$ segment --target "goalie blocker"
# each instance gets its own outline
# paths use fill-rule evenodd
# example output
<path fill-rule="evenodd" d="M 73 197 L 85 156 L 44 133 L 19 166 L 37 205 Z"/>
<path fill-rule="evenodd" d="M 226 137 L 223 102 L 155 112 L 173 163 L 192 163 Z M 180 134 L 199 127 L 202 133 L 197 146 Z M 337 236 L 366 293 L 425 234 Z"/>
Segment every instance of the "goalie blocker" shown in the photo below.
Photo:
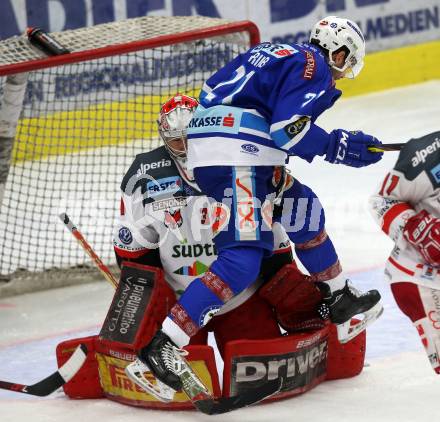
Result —
<path fill-rule="evenodd" d="M 351 377 L 360 373 L 363 366 L 365 350 L 365 332 L 343 346 L 338 342 L 335 327 L 328 323 L 320 323 L 315 319 L 316 289 L 292 264 L 285 267 L 262 290 L 261 295 L 277 309 L 277 318 L 282 318 L 285 326 L 290 324 L 290 334 L 276 338 L 259 340 L 236 340 L 226 342 L 223 349 L 224 369 L 222 390 L 220 386 L 213 349 L 205 344 L 184 347 L 189 353 L 187 359 L 194 370 L 215 397 L 228 397 L 246 392 L 276 378 L 283 379 L 282 390 L 268 400 L 276 400 L 306 392 L 325 380 Z M 99 336 L 68 340 L 59 344 L 57 348 L 58 365 L 62 365 L 70 356 L 76 345 L 83 342 L 89 350 L 88 358 L 81 370 L 70 382 L 63 387 L 66 395 L 72 398 L 108 398 L 122 403 L 141 407 L 173 409 L 192 409 L 193 405 L 182 391 L 177 392 L 169 403 L 161 402 L 138 387 L 126 377 L 124 368 L 136 358 L 136 351 L 148 342 L 175 301 L 174 293 L 164 280 L 162 270 L 133 263 L 123 263 L 121 279 Z M 287 273 L 292 290 L 282 301 L 274 301 L 276 290 Z M 246 303 L 231 311 L 239 318 Z M 298 315 L 291 311 L 288 316 L 285 309 L 298 307 Z"/>

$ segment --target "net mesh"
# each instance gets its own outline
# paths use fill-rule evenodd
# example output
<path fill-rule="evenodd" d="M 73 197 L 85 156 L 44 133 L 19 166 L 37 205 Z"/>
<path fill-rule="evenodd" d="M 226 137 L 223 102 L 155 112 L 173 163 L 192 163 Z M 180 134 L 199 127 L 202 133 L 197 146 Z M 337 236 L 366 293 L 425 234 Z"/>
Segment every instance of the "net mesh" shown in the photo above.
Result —
<path fill-rule="evenodd" d="M 0 244 L 0 271 L 4 281 L 20 278 L 44 285 L 46 277 L 58 279 L 60 269 L 64 278 L 89 279 L 94 269 L 88 258 L 59 220 L 58 215 L 63 212 L 67 213 L 105 263 L 115 264 L 112 245 L 112 230 L 118 214 L 119 200 L 119 186 L 125 172 L 137 154 L 159 146 L 156 121 L 160 106 L 170 96 L 178 92 L 197 96 L 205 79 L 249 45 L 249 41 L 242 33 L 235 36 L 201 39 L 193 42 L 170 45 L 34 71 L 29 74 L 23 107 L 17 129 L 0 214 L 0 228 L 3 238 Z M 91 37 L 87 45 L 78 41 L 78 48 L 101 45 L 119 33 L 131 40 L 137 37 L 144 37 L 147 30 L 156 35 L 161 30 L 176 32 L 175 21 L 180 24 L 179 30 L 187 30 L 207 19 L 169 18 L 166 26 L 164 18 L 144 19 L 145 26 L 135 29 L 131 23 L 109 24 L 75 31 Z M 60 33 L 56 39 L 71 49 L 73 44 L 66 42 L 70 34 Z M 5 78 L 0 76 L 0 91 L 5 83 Z M 211 23 L 219 24 L 216 18 Z M 147 24 L 154 21 L 154 27 Z"/>
<path fill-rule="evenodd" d="M 78 52 L 96 49 L 109 46 L 156 38 L 160 36 L 170 35 L 174 36 L 180 33 L 191 31 L 198 31 L 231 23 L 229 20 L 196 16 L 169 17 L 149 16 L 97 25 L 90 27 L 51 33 L 58 42 L 73 52 Z M 20 63 L 45 57 L 44 53 L 30 45 L 25 35 L 12 37 L 7 40 L 0 42 L 0 66 L 10 64 Z M 223 40 L 245 44 L 249 42 L 245 34 L 238 34 L 222 35 Z"/>

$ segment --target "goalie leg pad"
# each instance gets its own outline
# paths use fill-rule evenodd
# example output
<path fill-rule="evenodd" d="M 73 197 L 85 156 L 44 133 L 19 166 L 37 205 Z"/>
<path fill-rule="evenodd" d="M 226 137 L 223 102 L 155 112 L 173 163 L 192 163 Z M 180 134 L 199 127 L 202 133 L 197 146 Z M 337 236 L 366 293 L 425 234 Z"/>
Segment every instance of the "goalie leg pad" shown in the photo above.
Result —
<path fill-rule="evenodd" d="M 137 361 L 135 351 L 129 351 L 108 346 L 100 342 L 97 353 L 100 380 L 105 396 L 110 399 L 121 403 L 139 407 L 178 410 L 195 408 L 183 391 L 176 392 L 168 387 L 158 382 L 152 373 L 148 371 L 148 367 Z M 184 348 L 189 352 L 187 360 L 211 392 L 216 396 L 221 396 L 213 348 L 206 346 L 188 346 Z M 131 369 L 128 374 L 126 370 L 129 366 Z M 148 385 L 152 390 L 144 388 Z M 140 379 L 142 387 L 138 386 Z"/>
<path fill-rule="evenodd" d="M 361 372 L 364 364 L 366 333 L 362 333 L 354 339 L 343 345 L 338 342 L 335 325 L 327 324 L 323 329 L 304 333 L 295 333 L 274 339 L 264 340 L 242 340 L 228 342 L 225 347 L 223 383 L 223 396 L 229 396 L 239 394 L 276 377 L 282 379 L 282 391 L 269 400 L 276 400 L 306 392 L 325 380 L 332 380 L 356 376 Z"/>
<path fill-rule="evenodd" d="M 131 381 L 155 398 L 165 403 L 172 402 L 176 391 L 153 376 L 149 367 L 139 359 L 137 358 L 125 367 L 125 374 Z"/>
<path fill-rule="evenodd" d="M 333 324 L 330 324 L 330 330 L 327 367 L 327 375 L 326 380 L 333 380 L 352 377 L 358 375 L 363 370 L 366 348 L 366 332 L 365 330 L 349 341 L 343 344 L 339 340 L 337 334 L 337 326 Z M 351 322 L 357 323 L 356 318 Z"/>
<path fill-rule="evenodd" d="M 223 383 L 223 395 L 231 396 L 244 393 L 270 380 L 278 378 L 282 381 L 282 390 L 271 399 L 279 399 L 306 392 L 322 382 L 326 377 L 329 327 L 319 330 L 308 333 L 292 334 L 274 339 L 264 340 L 243 340 L 228 342 L 225 348 Z"/>
<path fill-rule="evenodd" d="M 69 397 L 75 399 L 92 399 L 104 397 L 104 393 L 99 380 L 98 364 L 95 357 L 95 345 L 97 340 L 97 336 L 92 336 L 81 338 L 64 341 L 58 344 L 56 350 L 57 363 L 59 368 L 68 360 L 78 345 L 83 343 L 87 348 L 88 352 L 86 361 L 76 375 L 67 383 L 63 385 L 64 393 Z"/>
<path fill-rule="evenodd" d="M 227 342 L 235 340 L 248 339 L 246 340 L 278 338 L 281 334 L 274 311 L 265 300 L 264 300 L 256 293 L 241 305 L 224 314 L 215 316 L 206 327 L 209 331 L 213 331 L 220 354 L 224 358 L 224 348 Z"/>

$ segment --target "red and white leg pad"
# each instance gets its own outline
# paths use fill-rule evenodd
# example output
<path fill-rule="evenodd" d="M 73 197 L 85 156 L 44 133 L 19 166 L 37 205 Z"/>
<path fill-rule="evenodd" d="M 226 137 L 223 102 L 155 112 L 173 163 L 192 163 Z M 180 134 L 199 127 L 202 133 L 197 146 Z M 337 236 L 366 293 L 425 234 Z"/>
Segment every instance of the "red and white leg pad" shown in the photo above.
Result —
<path fill-rule="evenodd" d="M 98 368 L 98 363 L 95 355 L 97 335 L 88 337 L 73 339 L 65 341 L 57 345 L 56 352 L 58 367 L 61 367 L 70 357 L 79 344 L 84 344 L 87 348 L 88 352 L 86 361 L 76 375 L 67 383 L 63 385 L 63 390 L 68 397 L 76 399 L 86 398 L 90 399 L 106 397 L 100 383 Z"/>
<path fill-rule="evenodd" d="M 365 332 L 343 346 L 338 341 L 335 327 L 330 324 L 321 330 L 262 340 L 238 340 L 227 342 L 225 346 L 223 382 L 223 396 L 227 397 L 245 391 L 266 380 L 277 378 L 283 378 L 283 390 L 269 400 L 275 400 L 304 393 L 324 381 L 351 377 L 359 374 L 363 367 L 365 351 Z M 126 376 L 124 368 L 135 359 L 135 350 L 111 345 L 107 342 L 103 343 L 97 335 L 86 339 L 76 339 L 61 343 L 56 350 L 59 367 L 69 357 L 76 344 L 87 342 L 87 347 L 95 352 L 89 353 L 87 362 L 75 377 L 63 387 L 66 395 L 72 398 L 97 398 L 104 397 L 122 403 L 140 407 L 177 410 L 194 408 L 183 392 L 177 392 L 169 403 L 161 402 L 141 389 Z M 213 351 L 209 345 L 186 346 L 189 353 L 187 359 L 208 388 L 217 396 L 222 396 Z M 150 379 L 155 382 L 153 375 Z"/>
<path fill-rule="evenodd" d="M 408 282 L 396 282 L 391 285 L 392 292 L 399 307 L 405 315 L 409 317 L 417 330 L 423 344 L 429 360 L 435 372 L 440 375 L 440 290 L 434 289 Z"/>
<path fill-rule="evenodd" d="M 301 320 L 309 321 L 309 311 L 319 299 L 315 290 L 311 290 L 312 299 L 305 306 L 304 290 L 296 290 L 291 297 L 298 296 L 303 300 L 301 311 L 295 315 L 287 313 L 291 300 L 277 302 L 279 315 L 283 315 L 286 324 L 298 331 L 285 336 L 280 336 L 271 308 L 256 295 L 230 315 L 226 314 L 215 323 L 214 331 L 224 348 L 224 374 L 223 397 L 239 393 L 266 379 L 283 378 L 283 389 L 273 400 L 306 392 L 324 380 L 355 376 L 362 370 L 365 351 L 365 332 L 343 346 L 338 342 L 335 327 L 328 323 L 317 329 L 312 324 L 298 325 Z M 136 358 L 136 351 L 146 343 L 173 302 L 156 269 L 128 266 L 126 273 L 128 284 L 120 283 L 100 335 L 61 343 L 56 350 L 59 366 L 67 360 L 77 344 L 85 343 L 90 351 L 86 363 L 76 376 L 63 387 L 67 396 L 74 398 L 92 398 L 105 397 L 122 403 L 140 407 L 170 409 L 192 409 L 193 405 L 183 392 L 177 392 L 168 403 L 161 402 L 141 389 L 126 376 L 124 368 Z M 214 395 L 221 396 L 218 376 L 213 349 L 206 345 L 192 345 L 185 348 L 189 353 L 187 359 L 204 383 Z M 140 309 L 148 308 L 147 312 L 137 313 L 128 320 L 116 316 L 124 315 L 125 303 L 132 312 L 135 297 Z M 242 311 L 252 317 L 234 323 Z M 273 322 L 261 324 L 259 318 L 268 318 Z M 236 332 L 231 335 L 227 333 L 228 328 L 235 327 Z M 247 340 L 237 339 L 239 334 L 247 336 Z M 311 285 L 299 283 L 305 289 Z M 252 328 L 259 333 L 248 331 Z M 259 314 L 252 316 L 254 311 Z"/>

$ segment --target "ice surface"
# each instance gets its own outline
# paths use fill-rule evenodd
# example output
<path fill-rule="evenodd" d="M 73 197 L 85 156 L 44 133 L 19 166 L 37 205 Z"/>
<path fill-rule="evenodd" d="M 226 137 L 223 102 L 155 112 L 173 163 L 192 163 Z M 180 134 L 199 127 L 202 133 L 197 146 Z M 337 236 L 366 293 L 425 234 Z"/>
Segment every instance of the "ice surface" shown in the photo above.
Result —
<path fill-rule="evenodd" d="M 33 422 L 93 420 L 132 422 L 152 420 L 156 422 L 221 420 L 234 421 L 348 421 L 353 422 L 372 421 L 403 422 L 439 420 L 440 379 L 432 370 L 415 331 L 408 320 L 399 312 L 382 277 L 382 267 L 393 244 L 379 230 L 368 213 L 366 202 L 396 158 L 396 153 L 390 151 L 379 164 L 365 169 L 356 169 L 331 165 L 320 160 L 310 164 L 297 159 L 290 160 L 293 174 L 317 192 L 327 212 L 327 229 L 337 247 L 344 268 L 349 272 L 357 286 L 362 289 L 377 288 L 382 292 L 385 309 L 383 316 L 368 330 L 367 345 L 367 365 L 361 375 L 351 379 L 326 382 L 304 395 L 283 401 L 240 410 L 225 416 L 209 417 L 192 411 L 180 412 L 164 412 L 134 408 L 103 400 L 72 401 L 59 392 L 44 400 L 5 391 L 0 391 L 0 422 Z M 32 384 L 56 369 L 55 347 L 61 340 L 97 333 L 105 315 L 112 296 L 112 286 L 102 282 L 31 294 L 0 300 L 0 379 Z M 319 123 L 328 130 L 335 128 L 358 129 L 375 135 L 384 142 L 403 142 L 439 129 L 439 113 L 440 81 L 434 81 L 413 86 L 341 101 L 321 118 Z"/>

